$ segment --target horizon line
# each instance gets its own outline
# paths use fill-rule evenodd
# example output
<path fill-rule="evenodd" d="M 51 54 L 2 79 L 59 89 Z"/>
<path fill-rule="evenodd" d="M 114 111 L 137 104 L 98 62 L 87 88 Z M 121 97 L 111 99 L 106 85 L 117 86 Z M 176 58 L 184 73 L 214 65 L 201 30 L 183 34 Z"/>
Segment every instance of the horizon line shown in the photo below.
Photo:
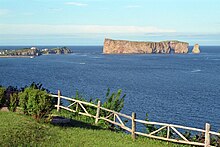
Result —
<path fill-rule="evenodd" d="M 90 44 L 86 45 L 80 44 L 76 45 L 64 44 L 40 44 L 36 45 L 30 44 L 24 44 L 20 45 L 22 44 L 14 45 L 7 45 L 9 44 L 5 45 L 1 45 L 0 43 L 0 46 L 33 46 L 31 47 L 36 46 L 105 46 L 102 44 L 103 45 L 97 44 Z M 215 44 L 213 45 L 198 45 L 201 46 L 220 46 L 220 44 Z M 191 46 L 195 46 L 193 45 L 188 45 Z"/>

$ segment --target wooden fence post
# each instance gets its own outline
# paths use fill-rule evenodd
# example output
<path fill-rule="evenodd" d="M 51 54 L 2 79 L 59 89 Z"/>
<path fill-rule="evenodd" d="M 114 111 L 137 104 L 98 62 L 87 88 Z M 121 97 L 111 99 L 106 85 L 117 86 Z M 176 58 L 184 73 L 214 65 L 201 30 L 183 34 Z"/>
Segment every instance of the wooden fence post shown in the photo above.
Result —
<path fill-rule="evenodd" d="M 95 122 L 95 124 L 97 124 L 100 116 L 100 113 L 101 101 L 98 101 L 97 110 Z"/>
<path fill-rule="evenodd" d="M 167 126 L 167 139 L 169 139 L 170 135 L 170 126 Z"/>
<path fill-rule="evenodd" d="M 60 90 L 58 90 L 58 94 L 57 107 L 57 111 L 58 113 L 60 109 L 59 105 L 60 107 L 60 98 L 61 94 Z"/>
<path fill-rule="evenodd" d="M 210 125 L 211 124 L 207 123 L 205 125 L 205 147 L 209 147 L 210 145 L 210 132 L 209 134 L 210 129 Z"/>
<path fill-rule="evenodd" d="M 132 112 L 132 121 L 131 119 L 132 123 L 132 127 L 131 134 L 132 132 L 131 136 L 132 134 L 132 138 L 134 141 L 136 137 L 135 133 L 136 129 L 136 122 L 135 121 L 136 117 L 136 113 Z"/>

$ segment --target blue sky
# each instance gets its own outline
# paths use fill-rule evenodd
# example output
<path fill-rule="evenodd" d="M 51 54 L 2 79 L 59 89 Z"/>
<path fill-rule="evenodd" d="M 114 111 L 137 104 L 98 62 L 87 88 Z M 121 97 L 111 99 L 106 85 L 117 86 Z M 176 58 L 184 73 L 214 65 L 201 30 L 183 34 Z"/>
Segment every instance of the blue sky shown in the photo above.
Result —
<path fill-rule="evenodd" d="M 102 45 L 105 38 L 122 39 L 146 41 L 177 40 L 186 41 L 193 45 L 194 43 L 198 43 L 202 45 L 220 45 L 220 0 L 0 0 L 0 45 Z"/>

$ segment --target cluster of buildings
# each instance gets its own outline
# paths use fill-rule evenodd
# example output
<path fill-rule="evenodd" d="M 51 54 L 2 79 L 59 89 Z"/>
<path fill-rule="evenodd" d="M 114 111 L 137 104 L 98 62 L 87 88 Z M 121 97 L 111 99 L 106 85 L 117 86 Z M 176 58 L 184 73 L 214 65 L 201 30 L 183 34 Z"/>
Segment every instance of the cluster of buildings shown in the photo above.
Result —
<path fill-rule="evenodd" d="M 13 50 L 9 50 L 5 49 L 6 50 L 0 50 L 0 56 L 11 56 L 9 57 L 14 56 L 39 56 L 43 54 L 67 54 L 72 53 L 72 50 L 68 49 L 67 47 L 63 47 L 59 48 L 60 47 L 50 49 L 46 48 L 45 49 L 41 49 L 41 50 L 36 47 L 32 47 L 30 48 L 25 48 Z"/>
<path fill-rule="evenodd" d="M 40 55 L 40 51 L 35 47 L 30 47 L 32 48 L 25 48 L 17 50 L 10 50 L 6 49 L 4 50 L 0 50 L 0 56 L 38 56 Z"/>

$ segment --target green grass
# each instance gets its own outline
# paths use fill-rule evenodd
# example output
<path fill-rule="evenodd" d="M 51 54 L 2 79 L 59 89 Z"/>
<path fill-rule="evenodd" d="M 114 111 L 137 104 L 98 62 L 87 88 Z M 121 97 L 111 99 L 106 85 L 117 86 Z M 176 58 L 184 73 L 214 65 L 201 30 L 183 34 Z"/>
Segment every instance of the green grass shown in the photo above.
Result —
<path fill-rule="evenodd" d="M 171 147 L 176 146 L 184 146 L 182 145 L 169 143 L 162 141 L 145 138 L 140 137 L 134 141 L 132 140 L 130 135 L 123 133 L 118 133 L 107 130 L 103 130 L 102 128 L 74 120 L 73 120 L 69 126 L 55 126 L 51 124 L 38 123 L 30 117 L 21 114 L 9 112 L 0 112 L 0 146 L 77 146 L 90 146 L 88 147 L 95 146 L 111 146 L 115 147 L 120 146 L 129 146 L 133 147 L 137 146 L 138 147 L 142 146 L 151 147 L 162 147 L 167 146 Z"/>

